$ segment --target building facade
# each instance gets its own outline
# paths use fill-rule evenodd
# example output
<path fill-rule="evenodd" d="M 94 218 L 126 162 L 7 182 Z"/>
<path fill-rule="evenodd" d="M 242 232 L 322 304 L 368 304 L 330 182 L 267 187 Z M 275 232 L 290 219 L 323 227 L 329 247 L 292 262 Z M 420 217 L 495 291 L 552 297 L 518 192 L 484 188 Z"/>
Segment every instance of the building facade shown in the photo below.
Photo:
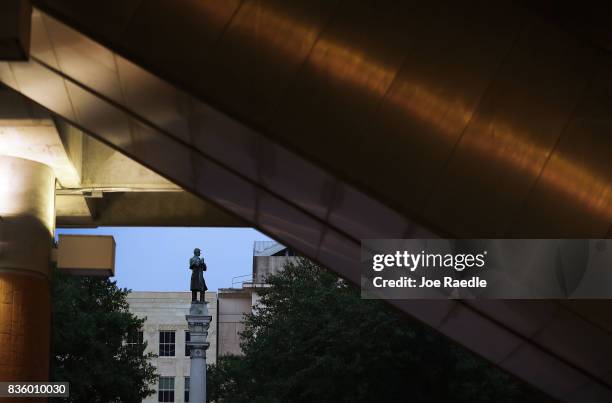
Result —
<path fill-rule="evenodd" d="M 219 289 L 217 297 L 218 301 L 218 356 L 231 354 L 236 355 L 241 354 L 240 341 L 240 334 L 244 329 L 243 319 L 245 314 L 250 313 L 259 300 L 258 290 L 269 285 L 266 282 L 267 277 L 280 271 L 285 265 L 296 259 L 296 253 L 291 249 L 273 241 L 259 241 L 254 243 L 252 272 L 246 281 L 241 283 L 241 287 L 223 288 Z"/>
<path fill-rule="evenodd" d="M 189 334 L 185 317 L 189 310 L 191 303 L 191 292 L 133 292 L 128 295 L 128 301 L 131 312 L 140 318 L 146 318 L 142 331 L 137 337 L 138 341 L 142 340 L 147 342 L 146 352 L 152 352 L 158 356 L 153 361 L 159 375 L 157 383 L 154 387 L 157 392 L 143 400 L 144 403 L 165 402 L 183 403 L 189 401 L 189 386 L 190 358 L 185 342 L 189 340 Z M 206 292 L 205 298 L 208 303 L 209 311 L 213 318 L 210 325 L 208 339 L 210 346 L 207 352 L 207 364 L 215 363 L 217 355 L 217 296 L 215 292 Z"/>
<path fill-rule="evenodd" d="M 180 403 L 189 402 L 189 386 L 190 358 L 185 342 L 189 340 L 189 334 L 185 317 L 191 305 L 191 292 L 133 292 L 128 295 L 129 310 L 139 318 L 146 318 L 142 331 L 131 342 L 147 342 L 146 352 L 152 352 L 158 356 L 153 361 L 159 375 L 155 388 L 157 392 L 143 400 L 143 403 L 168 402 Z M 218 356 L 243 354 L 240 347 L 240 334 L 244 329 L 244 315 L 250 313 L 259 300 L 258 289 L 268 286 L 265 278 L 282 270 L 283 266 L 295 259 L 295 253 L 290 249 L 275 242 L 265 242 L 254 243 L 252 272 L 240 287 L 221 288 L 218 293 L 207 291 L 205 296 L 212 319 L 208 335 L 210 346 L 207 352 L 207 364 L 216 363 Z"/>

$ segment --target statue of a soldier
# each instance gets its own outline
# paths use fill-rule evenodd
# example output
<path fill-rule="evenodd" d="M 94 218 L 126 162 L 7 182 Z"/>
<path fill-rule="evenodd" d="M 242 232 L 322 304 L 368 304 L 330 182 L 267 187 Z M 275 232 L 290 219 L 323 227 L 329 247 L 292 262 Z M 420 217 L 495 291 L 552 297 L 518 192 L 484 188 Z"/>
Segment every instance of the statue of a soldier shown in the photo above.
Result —
<path fill-rule="evenodd" d="M 207 268 L 203 258 L 199 256 L 201 252 L 199 248 L 194 248 L 194 256 L 190 260 L 189 267 L 192 272 L 191 279 L 190 288 L 192 292 L 192 302 L 197 301 L 197 296 L 198 290 L 200 293 L 200 302 L 205 302 L 205 292 L 207 288 L 204 278 L 203 273 Z"/>

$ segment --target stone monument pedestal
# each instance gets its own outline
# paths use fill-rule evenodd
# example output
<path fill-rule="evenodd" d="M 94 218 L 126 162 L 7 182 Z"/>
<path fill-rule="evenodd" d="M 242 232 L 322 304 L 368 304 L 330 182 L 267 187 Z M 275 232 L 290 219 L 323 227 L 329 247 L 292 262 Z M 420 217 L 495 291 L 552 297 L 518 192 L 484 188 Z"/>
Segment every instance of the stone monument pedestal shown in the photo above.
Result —
<path fill-rule="evenodd" d="M 212 316 L 208 313 L 207 302 L 193 301 L 189 313 L 186 317 L 190 334 L 190 340 L 187 344 L 190 350 L 190 388 L 189 392 L 190 402 L 195 403 L 206 403 L 206 351 L 209 346 L 207 339 L 208 331 Z"/>

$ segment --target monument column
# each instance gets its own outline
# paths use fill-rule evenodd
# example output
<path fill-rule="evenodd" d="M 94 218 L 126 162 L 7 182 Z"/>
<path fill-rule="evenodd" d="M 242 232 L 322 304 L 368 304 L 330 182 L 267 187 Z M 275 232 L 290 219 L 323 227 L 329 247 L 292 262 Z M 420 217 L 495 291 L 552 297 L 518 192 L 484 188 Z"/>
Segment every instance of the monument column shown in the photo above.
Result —
<path fill-rule="evenodd" d="M 55 218 L 54 194 L 55 190 L 55 178 L 52 170 L 48 166 L 24 159 L 0 155 L 0 381 L 46 381 L 49 375 L 51 302 L 50 297 L 50 255 L 53 238 Z"/>
<path fill-rule="evenodd" d="M 196 301 L 191 303 L 190 313 L 186 317 L 190 334 L 190 340 L 187 344 L 190 348 L 190 386 L 189 397 L 191 403 L 206 403 L 206 351 L 209 346 L 207 339 L 208 331 L 212 316 L 210 316 L 205 302 Z"/>

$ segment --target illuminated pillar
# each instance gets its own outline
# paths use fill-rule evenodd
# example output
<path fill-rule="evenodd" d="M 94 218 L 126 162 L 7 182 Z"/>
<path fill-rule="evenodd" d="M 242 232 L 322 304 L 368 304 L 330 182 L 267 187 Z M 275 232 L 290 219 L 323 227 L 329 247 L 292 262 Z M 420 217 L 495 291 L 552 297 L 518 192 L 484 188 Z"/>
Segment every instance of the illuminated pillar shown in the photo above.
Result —
<path fill-rule="evenodd" d="M 31 381 L 48 380 L 49 373 L 50 325 L 50 253 L 53 239 L 54 225 L 54 200 L 55 178 L 53 172 L 48 166 L 32 161 L 14 157 L 0 156 L 0 381 Z"/>
<path fill-rule="evenodd" d="M 187 343 L 190 348 L 190 370 L 189 399 L 191 403 L 206 403 L 206 351 L 209 346 L 207 339 L 209 326 L 212 318 L 209 314 L 206 303 L 196 301 L 191 304 L 190 314 L 186 316 L 190 333 L 190 341 Z"/>

